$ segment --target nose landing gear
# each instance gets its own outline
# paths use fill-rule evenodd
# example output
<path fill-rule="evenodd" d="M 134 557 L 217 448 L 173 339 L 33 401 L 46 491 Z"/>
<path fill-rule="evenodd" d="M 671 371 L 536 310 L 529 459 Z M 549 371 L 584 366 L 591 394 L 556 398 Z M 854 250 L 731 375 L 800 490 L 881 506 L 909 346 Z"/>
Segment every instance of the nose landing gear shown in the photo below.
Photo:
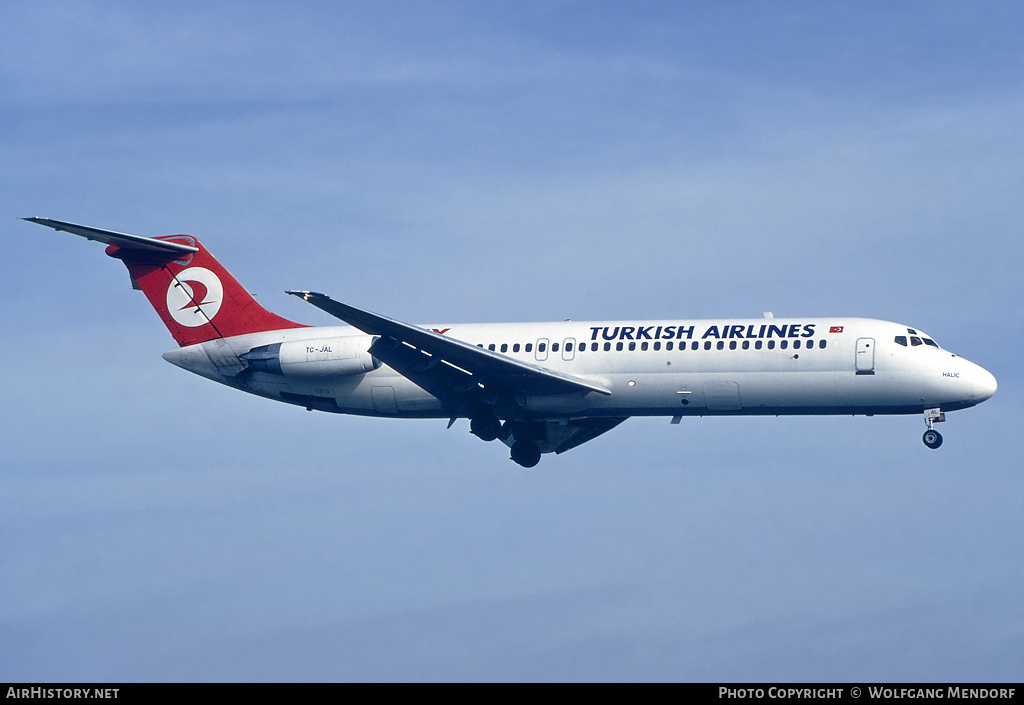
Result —
<path fill-rule="evenodd" d="M 924 417 L 927 429 L 923 436 L 922 440 L 927 447 L 931 449 L 936 449 L 940 447 L 943 441 L 941 434 L 933 428 L 934 423 L 945 421 L 944 415 L 939 408 L 925 410 Z"/>

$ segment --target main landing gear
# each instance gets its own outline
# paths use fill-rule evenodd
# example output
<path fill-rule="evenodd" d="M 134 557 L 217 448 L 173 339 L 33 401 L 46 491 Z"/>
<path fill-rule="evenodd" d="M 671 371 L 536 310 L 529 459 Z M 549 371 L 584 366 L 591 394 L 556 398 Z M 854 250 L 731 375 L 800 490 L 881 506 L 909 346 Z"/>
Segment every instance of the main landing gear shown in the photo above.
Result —
<path fill-rule="evenodd" d="M 511 427 L 513 441 L 510 454 L 511 459 L 522 467 L 531 468 L 539 463 L 542 454 L 536 439 L 536 431 L 527 424 L 516 424 Z M 470 429 L 472 434 L 485 441 L 492 441 L 500 437 L 507 441 L 509 433 L 502 434 L 502 423 L 494 414 L 485 412 L 472 417 L 470 421 Z"/>
<path fill-rule="evenodd" d="M 928 428 L 924 434 L 922 439 L 925 445 L 931 449 L 936 449 L 940 447 L 943 441 L 941 434 L 933 428 L 933 424 L 944 421 L 944 415 L 939 408 L 925 410 L 924 415 L 925 422 Z"/>

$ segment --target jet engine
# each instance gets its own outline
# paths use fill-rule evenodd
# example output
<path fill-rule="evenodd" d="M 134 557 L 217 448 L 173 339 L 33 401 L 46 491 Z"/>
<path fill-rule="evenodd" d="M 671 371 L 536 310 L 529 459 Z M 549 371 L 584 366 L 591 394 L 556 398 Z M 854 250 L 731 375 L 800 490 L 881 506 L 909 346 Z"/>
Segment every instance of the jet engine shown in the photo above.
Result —
<path fill-rule="evenodd" d="M 364 374 L 380 367 L 382 363 L 367 352 L 371 340 L 365 335 L 282 342 L 256 347 L 239 356 L 248 366 L 250 370 L 291 377 L 337 377 Z"/>

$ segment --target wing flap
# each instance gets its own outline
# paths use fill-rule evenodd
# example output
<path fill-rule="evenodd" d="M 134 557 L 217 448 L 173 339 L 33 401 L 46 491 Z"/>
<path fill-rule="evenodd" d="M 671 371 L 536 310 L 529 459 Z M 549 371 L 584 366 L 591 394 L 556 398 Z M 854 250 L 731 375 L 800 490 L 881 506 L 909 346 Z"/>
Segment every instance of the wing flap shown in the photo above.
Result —
<path fill-rule="evenodd" d="M 304 291 L 287 291 L 368 334 L 390 338 L 413 347 L 477 377 L 495 380 L 526 394 L 562 394 L 574 392 L 594 392 L 608 396 L 612 392 L 600 384 L 521 361 L 480 347 L 334 300 L 324 294 Z"/>

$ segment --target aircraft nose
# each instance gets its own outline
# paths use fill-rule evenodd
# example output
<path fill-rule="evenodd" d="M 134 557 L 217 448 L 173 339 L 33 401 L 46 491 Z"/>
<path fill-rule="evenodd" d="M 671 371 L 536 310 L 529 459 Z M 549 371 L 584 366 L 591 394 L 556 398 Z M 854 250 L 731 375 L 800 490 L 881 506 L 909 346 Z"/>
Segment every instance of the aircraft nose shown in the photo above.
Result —
<path fill-rule="evenodd" d="M 997 382 L 994 376 L 989 372 L 979 366 L 972 376 L 972 395 L 975 402 L 979 403 L 988 399 L 994 395 L 997 389 Z"/>

